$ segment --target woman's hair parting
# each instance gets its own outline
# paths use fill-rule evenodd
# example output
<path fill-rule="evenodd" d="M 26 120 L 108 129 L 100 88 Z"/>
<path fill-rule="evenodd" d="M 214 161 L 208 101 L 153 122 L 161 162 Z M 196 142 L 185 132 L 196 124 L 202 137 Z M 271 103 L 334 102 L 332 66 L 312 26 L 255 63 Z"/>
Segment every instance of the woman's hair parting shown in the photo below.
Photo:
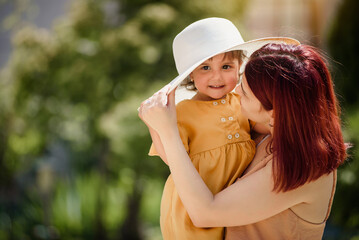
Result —
<path fill-rule="evenodd" d="M 339 108 L 334 91 L 332 79 L 323 57 L 314 47 L 303 45 L 268 44 L 252 54 L 245 68 L 245 74 L 249 87 L 261 103 L 265 110 L 273 110 L 274 124 L 272 145 L 274 190 L 278 192 L 291 190 L 331 172 L 344 162 L 346 155 L 346 148 L 343 139 L 339 114 Z"/>
<path fill-rule="evenodd" d="M 242 63 L 245 55 L 244 54 L 241 50 L 233 50 L 235 51 L 226 52 L 225 51 L 224 58 L 237 59 L 238 59 L 239 65 L 239 67 Z M 195 91 L 197 90 L 195 86 L 194 81 L 189 77 L 191 76 L 187 76 L 182 82 L 180 85 L 180 86 L 184 86 L 187 90 Z"/>

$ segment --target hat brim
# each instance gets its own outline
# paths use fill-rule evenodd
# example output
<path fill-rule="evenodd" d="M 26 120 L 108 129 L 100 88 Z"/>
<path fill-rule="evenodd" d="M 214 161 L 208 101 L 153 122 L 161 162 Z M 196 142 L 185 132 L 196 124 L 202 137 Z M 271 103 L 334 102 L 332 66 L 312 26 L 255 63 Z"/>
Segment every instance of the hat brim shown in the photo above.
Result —
<path fill-rule="evenodd" d="M 271 37 L 267 38 L 261 38 L 253 40 L 238 44 L 232 47 L 224 49 L 202 59 L 194 64 L 189 68 L 187 70 L 180 74 L 169 83 L 170 87 L 168 92 L 170 92 L 176 88 L 188 75 L 202 63 L 208 59 L 216 55 L 226 52 L 237 50 L 243 50 L 247 56 L 248 57 L 255 51 L 262 47 L 263 46 L 269 43 L 283 43 L 295 45 L 300 45 L 300 42 L 297 40 L 292 38 L 282 37 Z"/>

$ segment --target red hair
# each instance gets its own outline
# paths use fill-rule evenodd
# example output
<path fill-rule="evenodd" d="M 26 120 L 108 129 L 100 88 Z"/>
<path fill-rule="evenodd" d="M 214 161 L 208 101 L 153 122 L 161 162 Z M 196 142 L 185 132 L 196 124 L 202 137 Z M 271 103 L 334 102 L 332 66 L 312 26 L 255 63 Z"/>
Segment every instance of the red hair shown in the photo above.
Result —
<path fill-rule="evenodd" d="M 274 124 L 272 145 L 274 190 L 285 192 L 296 188 L 306 183 L 317 179 L 323 175 L 330 173 L 343 163 L 346 157 L 346 149 L 343 139 L 339 114 L 339 107 L 336 99 L 330 74 L 322 57 L 315 48 L 305 45 L 268 44 L 252 54 L 245 68 L 245 74 L 249 87 L 261 103 L 265 110 L 273 110 Z"/>

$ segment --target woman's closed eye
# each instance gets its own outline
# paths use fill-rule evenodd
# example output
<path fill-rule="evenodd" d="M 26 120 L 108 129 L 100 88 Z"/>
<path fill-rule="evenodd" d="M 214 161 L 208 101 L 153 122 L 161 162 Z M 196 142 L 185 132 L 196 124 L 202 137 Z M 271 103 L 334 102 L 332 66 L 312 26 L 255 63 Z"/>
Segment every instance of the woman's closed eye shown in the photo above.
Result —
<path fill-rule="evenodd" d="M 238 75 L 238 82 L 237 83 L 238 85 L 242 83 L 243 73 L 240 72 Z"/>
<path fill-rule="evenodd" d="M 247 95 L 243 88 L 243 84 L 241 80 L 240 84 L 241 90 L 244 96 L 248 96 Z"/>

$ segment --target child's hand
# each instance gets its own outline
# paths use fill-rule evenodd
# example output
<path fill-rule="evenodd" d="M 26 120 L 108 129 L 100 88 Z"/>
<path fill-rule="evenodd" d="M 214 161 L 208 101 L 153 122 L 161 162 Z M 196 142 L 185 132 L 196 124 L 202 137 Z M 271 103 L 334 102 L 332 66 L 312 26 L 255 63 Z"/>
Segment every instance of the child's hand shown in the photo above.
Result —
<path fill-rule="evenodd" d="M 177 128 L 177 124 L 175 102 L 175 90 L 174 90 L 168 94 L 169 85 L 167 85 L 152 96 L 143 102 L 142 103 L 139 109 L 139 116 L 143 122 L 144 121 L 146 125 L 154 129 L 160 135 L 165 132 L 171 128 Z"/>

